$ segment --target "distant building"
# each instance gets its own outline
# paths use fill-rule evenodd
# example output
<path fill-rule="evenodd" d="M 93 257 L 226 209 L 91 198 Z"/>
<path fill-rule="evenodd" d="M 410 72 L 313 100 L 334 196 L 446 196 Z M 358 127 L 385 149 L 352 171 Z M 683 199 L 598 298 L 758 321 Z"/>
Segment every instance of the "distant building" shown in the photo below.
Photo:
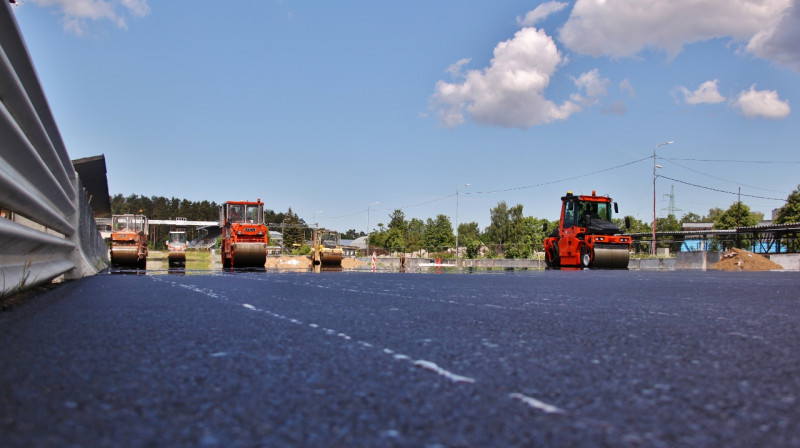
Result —
<path fill-rule="evenodd" d="M 692 223 L 688 222 L 682 224 L 683 230 L 686 231 L 695 231 L 708 230 L 712 230 L 713 224 L 712 222 L 706 222 Z"/>
<path fill-rule="evenodd" d="M 689 251 L 708 251 L 708 245 L 707 236 L 702 234 L 696 235 L 687 235 L 680 250 L 684 252 Z M 683 230 L 686 231 L 701 231 L 712 230 L 713 224 L 712 222 L 704 222 L 694 223 L 688 222 L 682 224 Z"/>
<path fill-rule="evenodd" d="M 362 236 L 353 240 L 349 239 L 342 239 L 340 243 L 343 250 L 343 256 L 348 257 L 354 257 L 357 255 L 357 251 L 366 251 L 366 236 Z"/>

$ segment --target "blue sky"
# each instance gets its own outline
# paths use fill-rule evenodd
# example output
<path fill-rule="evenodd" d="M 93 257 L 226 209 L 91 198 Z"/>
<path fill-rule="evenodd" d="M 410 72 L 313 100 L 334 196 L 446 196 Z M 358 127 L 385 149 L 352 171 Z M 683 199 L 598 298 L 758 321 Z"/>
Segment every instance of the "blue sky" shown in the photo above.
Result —
<path fill-rule="evenodd" d="M 525 216 L 556 219 L 564 192 L 609 194 L 620 204 L 620 212 L 650 222 L 653 204 L 653 148 L 661 142 L 675 141 L 658 149 L 657 211 L 665 217 L 672 187 L 678 217 L 690 211 L 704 216 L 711 207 L 729 208 L 740 187 L 744 204 L 769 216 L 800 183 L 800 122 L 800 0 L 580 0 L 572 2 L 500 1 L 266 1 L 27 0 L 12 7 L 72 159 L 105 153 L 110 193 L 154 195 L 220 202 L 260 198 L 274 211 L 291 208 L 306 221 L 341 230 L 373 228 L 400 207 L 408 219 L 447 215 L 455 222 L 456 190 L 459 185 L 458 221 L 489 225 L 490 211 L 499 201 L 523 205 Z"/>

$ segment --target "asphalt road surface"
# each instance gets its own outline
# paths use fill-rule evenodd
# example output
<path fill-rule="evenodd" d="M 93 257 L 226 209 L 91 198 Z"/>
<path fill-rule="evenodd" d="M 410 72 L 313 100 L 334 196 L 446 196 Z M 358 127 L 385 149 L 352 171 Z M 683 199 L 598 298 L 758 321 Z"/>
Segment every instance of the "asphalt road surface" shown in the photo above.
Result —
<path fill-rule="evenodd" d="M 481 274 L 320 273 L 235 272 L 200 275 L 98 275 L 38 293 L 26 303 L 0 315 L 0 447 L 332 447 L 675 446 L 775 447 L 800 445 L 800 274 L 787 272 L 747 272 L 525 271 Z"/>

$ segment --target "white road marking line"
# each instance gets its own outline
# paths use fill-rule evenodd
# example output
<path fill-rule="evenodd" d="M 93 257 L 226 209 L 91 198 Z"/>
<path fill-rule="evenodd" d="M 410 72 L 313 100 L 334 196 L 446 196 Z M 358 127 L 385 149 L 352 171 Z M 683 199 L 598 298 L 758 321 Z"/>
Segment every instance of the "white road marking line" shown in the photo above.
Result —
<path fill-rule="evenodd" d="M 440 367 L 436 364 L 430 361 L 424 360 L 413 361 L 413 365 L 433 372 L 446 378 L 454 382 L 469 383 L 475 383 L 475 379 L 453 373 Z M 245 303 L 240 305 L 250 310 L 264 312 L 273 317 L 286 320 L 298 324 L 303 324 L 302 321 L 284 316 L 273 312 L 260 309 L 250 304 Z M 327 328 L 321 328 L 316 324 L 311 323 L 308 327 L 315 328 L 319 328 L 328 335 L 335 336 L 348 340 L 352 339 L 349 335 Z M 179 284 L 177 285 L 214 298 L 226 298 L 223 296 L 217 295 L 213 291 Z M 411 358 L 407 355 L 396 353 L 392 349 L 384 348 L 382 351 L 387 354 L 392 355 L 394 359 L 398 360 L 411 362 Z M 373 347 L 373 345 L 363 341 L 356 342 L 364 347 Z M 224 352 L 218 352 L 211 355 L 215 357 L 228 355 Z M 176 283 L 171 284 L 176 285 Z"/>
<path fill-rule="evenodd" d="M 526 396 L 522 394 L 518 393 L 512 393 L 508 396 L 513 399 L 517 399 L 521 401 L 532 408 L 540 410 L 549 413 L 566 415 L 568 413 L 566 411 L 557 407 L 543 402 L 534 398 Z"/>
<path fill-rule="evenodd" d="M 420 367 L 424 369 L 432 371 L 449 379 L 455 382 L 475 383 L 475 379 L 455 374 L 444 369 L 432 362 L 424 360 L 418 360 L 414 362 L 414 366 Z"/>

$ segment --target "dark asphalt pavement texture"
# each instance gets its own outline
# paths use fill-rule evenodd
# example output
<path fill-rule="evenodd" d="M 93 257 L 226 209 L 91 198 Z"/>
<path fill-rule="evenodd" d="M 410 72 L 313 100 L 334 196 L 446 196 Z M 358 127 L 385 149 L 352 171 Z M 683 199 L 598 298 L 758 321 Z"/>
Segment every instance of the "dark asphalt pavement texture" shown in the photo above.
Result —
<path fill-rule="evenodd" d="M 0 315 L 0 447 L 393 447 L 618 446 L 669 447 L 800 446 L 800 274 L 788 272 L 517 271 L 480 274 L 417 274 L 350 272 L 316 273 L 230 272 L 201 275 L 144 275 L 100 274 L 33 295 L 26 303 Z"/>

